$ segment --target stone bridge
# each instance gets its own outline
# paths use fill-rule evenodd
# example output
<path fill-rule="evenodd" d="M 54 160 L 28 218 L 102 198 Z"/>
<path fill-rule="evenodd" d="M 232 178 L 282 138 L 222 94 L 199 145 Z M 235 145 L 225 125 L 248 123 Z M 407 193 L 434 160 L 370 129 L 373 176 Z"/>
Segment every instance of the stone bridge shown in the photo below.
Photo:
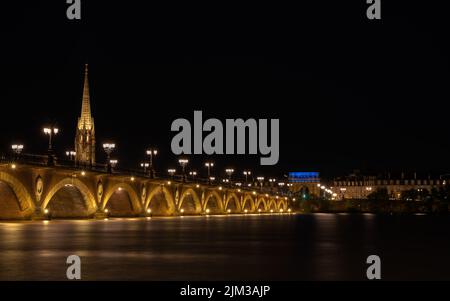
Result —
<path fill-rule="evenodd" d="M 0 165 L 0 219 L 34 219 L 57 218 L 103 218 L 107 217 L 162 216 L 216 214 L 255 213 L 285 212 L 290 211 L 287 197 L 265 194 L 261 191 L 197 183 L 187 183 L 166 179 L 152 179 L 142 176 L 134 176 L 123 174 L 109 174 L 104 172 L 63 167 L 52 167 L 23 164 L 4 163 Z"/>

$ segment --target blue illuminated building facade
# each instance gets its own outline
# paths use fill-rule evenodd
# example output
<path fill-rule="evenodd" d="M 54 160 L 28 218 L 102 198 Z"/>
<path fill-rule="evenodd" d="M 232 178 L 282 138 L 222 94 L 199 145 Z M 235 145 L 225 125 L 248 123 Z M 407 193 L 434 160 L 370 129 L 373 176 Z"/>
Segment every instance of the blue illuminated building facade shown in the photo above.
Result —
<path fill-rule="evenodd" d="M 292 183 L 319 183 L 320 179 L 319 172 L 289 172 L 289 182 Z"/>

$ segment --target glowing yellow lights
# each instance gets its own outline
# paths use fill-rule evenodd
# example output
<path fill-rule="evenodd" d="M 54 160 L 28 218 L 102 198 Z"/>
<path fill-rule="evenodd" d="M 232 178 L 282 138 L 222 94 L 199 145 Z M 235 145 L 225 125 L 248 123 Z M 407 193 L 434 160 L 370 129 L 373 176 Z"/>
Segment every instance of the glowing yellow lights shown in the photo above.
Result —
<path fill-rule="evenodd" d="M 282 213 L 284 210 L 281 208 L 278 210 Z"/>
<path fill-rule="evenodd" d="M 273 209 L 271 209 L 270 212 L 273 213 Z"/>
<path fill-rule="evenodd" d="M 220 186 L 219 189 L 220 190 L 224 189 Z"/>
<path fill-rule="evenodd" d="M 246 209 L 243 211 L 246 213 L 248 213 L 248 210 Z"/>
<path fill-rule="evenodd" d="M 104 212 L 107 213 L 110 211 L 108 209 L 104 209 Z"/>
<path fill-rule="evenodd" d="M 256 195 L 256 191 L 253 191 L 252 194 L 255 195 Z"/>
<path fill-rule="evenodd" d="M 184 209 L 180 209 L 180 213 L 184 213 Z"/>
<path fill-rule="evenodd" d="M 11 167 L 12 169 L 16 169 L 17 165 L 16 167 L 16 164 L 12 164 Z"/>
<path fill-rule="evenodd" d="M 85 170 L 84 172 L 83 170 L 81 173 L 82 176 L 85 176 L 86 174 Z"/>
<path fill-rule="evenodd" d="M 292 211 L 289 207 L 288 212 L 290 213 Z"/>
<path fill-rule="evenodd" d="M 45 214 L 48 214 L 49 212 L 48 208 L 47 210 L 46 208 L 44 211 Z"/>
<path fill-rule="evenodd" d="M 265 197 L 269 197 L 269 195 L 267 194 L 265 194 Z"/>
<path fill-rule="evenodd" d="M 170 185 L 171 185 L 171 181 L 168 181 L 167 184 Z"/>
<path fill-rule="evenodd" d="M 151 213 L 151 209 L 149 209 L 151 208 L 147 209 L 147 213 L 150 214 Z"/>
<path fill-rule="evenodd" d="M 288 200 L 287 196 L 286 198 L 285 196 L 285 200 Z"/>
<path fill-rule="evenodd" d="M 239 192 L 241 192 L 241 189 L 236 190 Z"/>
<path fill-rule="evenodd" d="M 227 213 L 231 213 L 231 209 L 229 209 L 228 208 Z"/>
<path fill-rule="evenodd" d="M 210 209 L 206 209 L 205 211 L 207 215 L 208 214 L 210 213 Z"/>
<path fill-rule="evenodd" d="M 122 191 L 122 187 L 120 187 L 119 186 L 118 191 Z"/>
<path fill-rule="evenodd" d="M 135 178 L 133 177 L 130 178 L 131 181 L 135 181 Z"/>
<path fill-rule="evenodd" d="M 258 209 L 258 212 L 261 213 L 263 211 L 260 209 Z"/>
<path fill-rule="evenodd" d="M 196 188 L 199 188 L 201 186 L 198 184 L 197 183 Z"/>
<path fill-rule="evenodd" d="M 291 200 L 295 202 L 296 200 L 296 198 L 294 198 Z"/>

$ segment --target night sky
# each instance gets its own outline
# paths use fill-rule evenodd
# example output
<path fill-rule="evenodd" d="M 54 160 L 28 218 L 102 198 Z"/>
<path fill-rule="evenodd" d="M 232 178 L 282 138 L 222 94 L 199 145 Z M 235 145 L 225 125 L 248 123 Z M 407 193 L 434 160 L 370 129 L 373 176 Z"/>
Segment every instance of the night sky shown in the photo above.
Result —
<path fill-rule="evenodd" d="M 193 3 L 189 1 L 144 5 L 142 1 L 82 1 L 82 21 L 66 20 L 66 3 L 62 1 L 19 2 L 2 8 L 1 27 L 1 66 L 0 97 L 3 108 L 0 123 L 0 151 L 7 152 L 13 142 L 22 142 L 29 153 L 45 153 L 47 141 L 41 130 L 44 125 L 54 121 L 62 131 L 55 141 L 55 148 L 60 155 L 73 146 L 77 118 L 80 114 L 84 63 L 90 63 L 91 104 L 96 126 L 98 162 L 105 160 L 100 144 L 114 140 L 118 148 L 114 155 L 122 166 L 135 167 L 143 160 L 146 147 L 155 145 L 161 152 L 155 166 L 161 170 L 176 166 L 176 157 L 170 152 L 171 122 L 177 118 L 189 118 L 193 123 L 193 110 L 203 110 L 206 118 L 280 118 L 280 164 L 270 167 L 259 167 L 259 156 L 222 156 L 211 158 L 221 172 L 226 167 L 249 168 L 258 173 L 279 176 L 288 171 L 319 171 L 325 176 L 336 176 L 358 169 L 366 172 L 403 171 L 442 174 L 450 172 L 449 79 L 448 11 L 429 2 L 394 1 L 382 1 L 382 21 L 368 21 L 365 1 L 303 1 L 297 6 L 277 2 L 244 4 L 236 2 Z M 204 156 L 191 156 L 195 170 L 204 172 Z"/>

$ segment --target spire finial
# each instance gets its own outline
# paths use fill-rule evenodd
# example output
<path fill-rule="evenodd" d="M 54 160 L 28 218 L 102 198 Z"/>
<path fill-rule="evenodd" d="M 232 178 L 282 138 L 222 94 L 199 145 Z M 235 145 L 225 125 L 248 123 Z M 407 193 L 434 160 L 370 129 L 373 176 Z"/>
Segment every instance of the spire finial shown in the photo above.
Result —
<path fill-rule="evenodd" d="M 90 99 L 89 87 L 88 72 L 88 64 L 85 64 L 85 71 L 84 80 L 83 95 L 82 99 L 81 118 L 82 126 L 84 126 L 88 129 L 90 129 L 92 125 L 91 123 L 92 117 L 91 118 Z"/>

